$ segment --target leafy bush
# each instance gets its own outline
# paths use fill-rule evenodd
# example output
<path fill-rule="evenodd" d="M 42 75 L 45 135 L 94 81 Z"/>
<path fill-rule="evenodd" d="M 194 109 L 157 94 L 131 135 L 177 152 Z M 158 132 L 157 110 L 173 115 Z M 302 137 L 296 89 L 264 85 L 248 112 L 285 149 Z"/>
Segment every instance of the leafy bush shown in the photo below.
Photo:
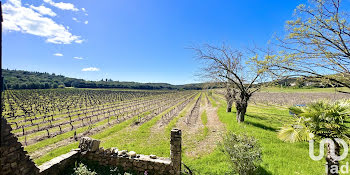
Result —
<path fill-rule="evenodd" d="M 68 175 L 66 174 L 75 175 L 132 175 L 141 174 L 139 172 L 132 170 L 125 170 L 120 166 L 110 166 L 100 165 L 98 162 L 89 160 L 84 160 L 82 159 L 78 161 L 65 167 L 65 169 L 58 173 L 61 175 Z M 145 173 L 141 173 L 143 175 Z"/>
<path fill-rule="evenodd" d="M 93 171 L 91 171 L 91 170 L 87 168 L 87 166 L 82 163 L 79 163 L 77 167 L 77 163 L 76 166 L 74 169 L 74 171 L 73 175 L 97 175 L 97 173 Z"/>
<path fill-rule="evenodd" d="M 250 137 L 246 135 L 237 135 L 233 132 L 229 132 L 224 136 L 223 141 L 219 145 L 220 150 L 224 152 L 228 157 L 229 159 L 229 163 L 232 168 L 232 171 L 241 175 L 245 175 L 254 174 L 255 171 L 261 162 L 262 161 L 261 156 L 261 150 L 260 146 L 257 141 L 254 137 Z"/>

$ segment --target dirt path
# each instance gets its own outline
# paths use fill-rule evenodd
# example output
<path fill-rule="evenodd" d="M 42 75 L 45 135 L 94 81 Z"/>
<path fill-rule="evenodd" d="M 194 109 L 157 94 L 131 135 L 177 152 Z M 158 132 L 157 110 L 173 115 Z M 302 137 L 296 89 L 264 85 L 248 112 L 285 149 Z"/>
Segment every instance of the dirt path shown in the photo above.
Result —
<path fill-rule="evenodd" d="M 199 99 L 199 103 L 194 103 L 189 109 L 184 117 L 180 118 L 176 125 L 176 127 L 182 130 L 183 136 L 183 142 L 185 145 L 192 140 L 188 140 L 188 136 L 189 138 L 196 134 L 203 125 L 200 118 L 201 110 L 200 112 L 201 107 L 200 100 L 202 99 Z M 199 112 L 197 111 L 195 110 L 199 110 Z M 200 97 L 203 98 L 203 97 L 204 96 Z"/>
<path fill-rule="evenodd" d="M 195 147 L 188 149 L 185 153 L 187 156 L 195 158 L 195 157 L 199 157 L 203 155 L 208 154 L 213 151 L 219 141 L 221 141 L 221 136 L 224 132 L 225 131 L 225 127 L 223 123 L 219 120 L 219 118 L 217 114 L 217 107 L 215 108 L 209 104 L 202 107 L 200 114 L 205 110 L 207 114 L 207 121 L 208 121 L 206 125 L 208 128 L 208 135 L 202 140 L 195 142 Z M 196 125 L 201 125 L 201 127 L 204 127 L 202 123 Z M 197 120 L 201 122 L 203 121 L 199 120 Z"/>

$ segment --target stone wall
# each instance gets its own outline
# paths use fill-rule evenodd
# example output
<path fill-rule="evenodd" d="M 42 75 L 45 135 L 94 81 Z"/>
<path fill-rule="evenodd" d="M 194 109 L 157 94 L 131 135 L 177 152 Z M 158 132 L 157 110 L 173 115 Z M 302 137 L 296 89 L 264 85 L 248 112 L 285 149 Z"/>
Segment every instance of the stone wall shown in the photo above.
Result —
<path fill-rule="evenodd" d="M 0 154 L 1 155 L 0 162 L 0 175 L 57 175 L 66 167 L 70 166 L 79 160 L 91 160 L 105 166 L 120 167 L 129 172 L 129 170 L 143 174 L 147 172 L 148 175 L 154 174 L 181 175 L 181 130 L 175 129 L 171 130 L 170 149 L 170 158 L 164 158 L 153 155 L 147 155 L 137 154 L 133 151 L 119 150 L 116 148 L 105 149 L 99 147 L 101 141 L 85 137 L 82 138 L 79 145 L 79 148 L 51 160 L 38 167 L 34 163 L 27 154 L 23 147 L 16 137 L 11 132 L 11 127 L 5 119 L 1 118 L 1 131 Z"/>
<path fill-rule="evenodd" d="M 133 152 L 121 151 L 113 152 L 113 150 L 100 148 L 98 151 L 94 152 L 89 151 L 85 154 L 82 154 L 82 159 L 85 159 L 97 162 L 101 165 L 108 166 L 116 167 L 120 167 L 125 170 L 129 170 L 134 172 L 138 172 L 142 174 L 146 172 L 149 174 L 175 174 L 175 169 L 171 164 L 171 160 L 167 158 L 159 158 L 147 155 L 138 155 Z"/>
<path fill-rule="evenodd" d="M 1 132 L 0 155 L 0 165 L 1 163 L 0 170 L 0 174 L 3 175 L 27 175 L 38 174 L 39 170 L 24 150 L 22 144 L 20 143 L 15 135 L 11 133 L 12 128 L 11 127 L 4 118 L 1 117 Z"/>
<path fill-rule="evenodd" d="M 130 170 L 135 171 L 141 173 L 147 172 L 147 174 L 158 174 L 177 175 L 181 175 L 181 130 L 174 129 L 171 131 L 170 152 L 170 159 L 168 158 L 157 157 L 154 155 L 147 155 L 137 154 L 132 151 L 128 152 L 125 150 L 119 150 L 116 148 L 105 149 L 103 148 L 99 148 L 99 141 L 85 137 L 81 141 L 79 145 L 81 153 L 81 158 L 97 162 L 102 165 L 109 166 L 117 167 L 121 167 L 125 170 Z"/>
<path fill-rule="evenodd" d="M 67 167 L 72 167 L 68 165 L 73 165 L 80 157 L 80 149 L 75 149 L 77 150 L 73 150 L 68 153 L 62 155 L 50 160 L 51 161 L 46 162 L 38 167 L 39 169 L 39 175 L 58 175 L 63 170 Z"/>

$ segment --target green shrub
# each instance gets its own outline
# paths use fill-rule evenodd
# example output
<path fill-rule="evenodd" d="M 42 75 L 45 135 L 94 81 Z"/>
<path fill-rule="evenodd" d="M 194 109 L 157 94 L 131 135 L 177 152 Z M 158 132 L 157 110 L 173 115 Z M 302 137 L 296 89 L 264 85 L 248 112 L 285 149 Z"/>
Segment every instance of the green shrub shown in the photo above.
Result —
<path fill-rule="evenodd" d="M 246 135 L 237 135 L 233 132 L 229 132 L 224 136 L 223 140 L 219 145 L 220 150 L 224 152 L 227 156 L 228 158 L 229 164 L 231 167 L 233 172 L 242 175 L 247 175 L 254 174 L 255 171 L 261 162 L 262 161 L 261 156 L 261 150 L 260 146 L 257 141 L 254 137 L 250 137 Z"/>
<path fill-rule="evenodd" d="M 133 170 L 127 170 L 127 173 L 122 167 L 118 166 L 108 166 L 102 165 L 95 161 L 87 160 L 79 160 L 74 164 L 66 166 L 65 169 L 58 173 L 61 175 L 132 175 L 141 174 Z"/>
<path fill-rule="evenodd" d="M 58 88 L 65 88 L 65 85 L 64 84 L 60 84 L 59 86 L 58 84 Z"/>
<path fill-rule="evenodd" d="M 74 171 L 73 175 L 97 175 L 97 173 L 93 171 L 91 171 L 91 170 L 87 168 L 87 166 L 82 163 L 79 163 L 77 167 L 77 163 L 76 166 L 74 169 Z"/>

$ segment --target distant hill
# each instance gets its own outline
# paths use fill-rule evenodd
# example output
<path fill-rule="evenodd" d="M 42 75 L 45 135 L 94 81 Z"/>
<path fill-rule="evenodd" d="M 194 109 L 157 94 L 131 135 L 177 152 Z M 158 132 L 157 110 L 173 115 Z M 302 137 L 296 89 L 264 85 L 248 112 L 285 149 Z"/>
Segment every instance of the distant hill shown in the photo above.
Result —
<path fill-rule="evenodd" d="M 331 87 L 342 87 L 342 85 L 337 83 L 331 82 L 324 79 L 323 80 L 312 76 L 307 76 L 309 77 L 296 77 L 277 80 L 274 82 L 276 86 L 277 85 L 287 87 L 293 87 L 297 88 L 308 87 L 320 88 Z M 331 75 L 327 75 L 327 76 L 338 80 L 342 80 L 343 82 L 347 82 L 347 79 L 342 76 L 343 75 L 337 74 L 333 74 Z"/>
<path fill-rule="evenodd" d="M 83 79 L 71 78 L 60 75 L 52 74 L 44 72 L 35 72 L 20 70 L 15 70 L 3 69 L 3 73 L 5 84 L 5 89 L 41 89 L 62 88 L 66 87 L 85 88 L 114 88 L 137 89 L 160 90 L 182 90 L 196 90 L 208 88 L 222 88 L 220 84 L 212 83 L 199 83 L 180 85 L 174 85 L 166 83 L 140 83 L 136 82 L 114 81 L 110 79 L 103 79 L 99 81 L 87 81 Z M 302 87 L 331 87 L 328 83 L 316 79 L 312 79 L 312 77 L 306 78 L 298 77 L 300 78 L 290 78 L 279 80 L 272 82 L 268 82 L 271 86 L 271 83 L 278 86 L 293 87 L 299 88 Z M 329 75 L 332 76 L 338 76 L 336 75 Z"/>
<path fill-rule="evenodd" d="M 66 87 L 85 88 L 115 88 L 138 89 L 157 89 L 182 90 L 180 89 L 189 90 L 197 90 L 203 88 L 204 83 L 191 84 L 179 85 L 173 85 L 166 83 L 148 83 L 128 82 L 114 81 L 110 79 L 105 79 L 98 81 L 88 81 L 81 79 L 65 77 L 65 76 L 47 73 L 25 71 L 21 70 L 15 70 L 3 69 L 3 73 L 5 84 L 5 89 L 39 89 L 62 88 Z"/>

